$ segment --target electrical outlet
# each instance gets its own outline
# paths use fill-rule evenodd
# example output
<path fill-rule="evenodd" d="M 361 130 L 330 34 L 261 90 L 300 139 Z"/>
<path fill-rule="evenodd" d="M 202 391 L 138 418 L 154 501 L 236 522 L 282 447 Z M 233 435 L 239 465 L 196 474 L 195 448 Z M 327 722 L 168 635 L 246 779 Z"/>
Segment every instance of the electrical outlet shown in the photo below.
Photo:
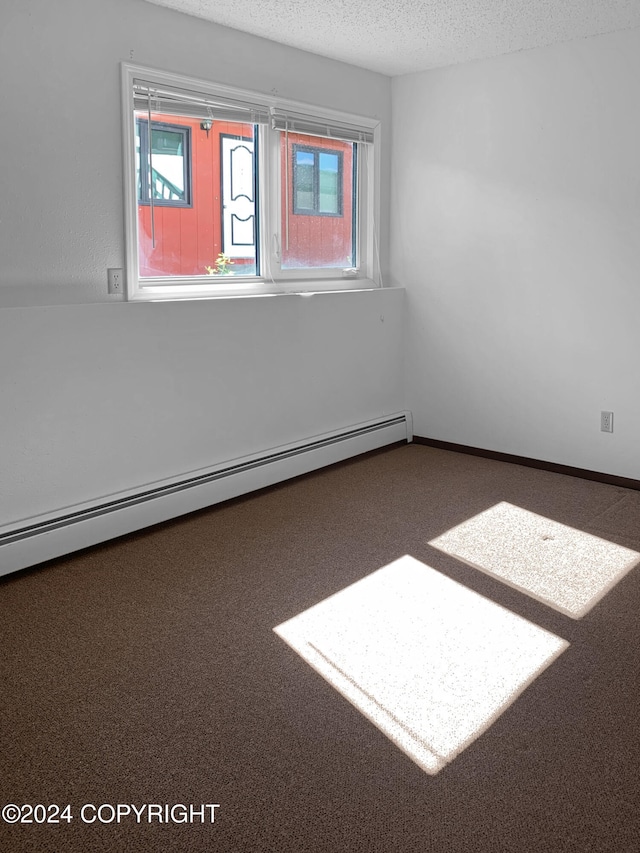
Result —
<path fill-rule="evenodd" d="M 121 294 L 123 291 L 123 270 L 118 268 L 111 268 L 107 270 L 108 276 L 108 294 Z"/>
<path fill-rule="evenodd" d="M 601 431 L 611 433 L 613 432 L 613 412 L 601 411 Z"/>

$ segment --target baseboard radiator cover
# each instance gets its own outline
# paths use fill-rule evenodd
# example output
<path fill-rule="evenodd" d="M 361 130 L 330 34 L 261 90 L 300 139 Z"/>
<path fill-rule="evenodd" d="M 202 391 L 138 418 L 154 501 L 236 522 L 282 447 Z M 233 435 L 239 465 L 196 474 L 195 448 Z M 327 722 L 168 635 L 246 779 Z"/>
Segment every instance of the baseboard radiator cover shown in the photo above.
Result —
<path fill-rule="evenodd" d="M 251 492 L 388 445 L 403 441 L 413 441 L 411 412 L 401 412 L 376 420 L 357 424 L 349 428 L 316 436 L 297 443 L 274 448 L 266 452 L 236 459 L 224 464 L 125 493 L 23 521 L 0 529 L 0 576 L 35 565 Z"/>

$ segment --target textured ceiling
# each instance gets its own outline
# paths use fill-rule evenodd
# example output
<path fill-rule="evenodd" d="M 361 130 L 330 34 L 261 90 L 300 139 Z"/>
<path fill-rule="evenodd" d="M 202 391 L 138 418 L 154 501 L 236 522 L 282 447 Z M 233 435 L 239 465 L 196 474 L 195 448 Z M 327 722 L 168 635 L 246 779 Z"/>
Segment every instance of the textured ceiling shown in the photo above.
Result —
<path fill-rule="evenodd" d="M 392 76 L 551 44 L 640 26 L 640 0 L 319 0 L 176 0 L 148 0 L 154 3 L 275 41 Z"/>

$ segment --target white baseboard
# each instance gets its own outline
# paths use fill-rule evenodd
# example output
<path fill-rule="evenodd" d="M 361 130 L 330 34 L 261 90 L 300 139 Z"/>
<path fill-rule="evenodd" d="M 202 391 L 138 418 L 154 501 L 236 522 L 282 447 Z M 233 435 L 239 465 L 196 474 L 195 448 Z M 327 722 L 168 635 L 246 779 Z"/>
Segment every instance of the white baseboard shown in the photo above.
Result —
<path fill-rule="evenodd" d="M 312 437 L 297 443 L 275 448 L 207 469 L 124 493 L 34 518 L 0 529 L 0 575 L 4 575 L 215 504 L 277 483 L 398 441 L 412 441 L 412 420 L 410 412 L 402 412 L 378 420 L 357 424 L 345 429 Z"/>

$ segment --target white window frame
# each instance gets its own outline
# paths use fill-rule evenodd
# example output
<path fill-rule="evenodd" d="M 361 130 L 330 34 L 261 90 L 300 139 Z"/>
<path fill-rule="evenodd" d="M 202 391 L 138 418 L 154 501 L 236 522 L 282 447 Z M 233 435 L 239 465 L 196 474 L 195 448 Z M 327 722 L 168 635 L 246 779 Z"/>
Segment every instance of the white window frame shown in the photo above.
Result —
<path fill-rule="evenodd" d="M 126 251 L 125 256 L 125 297 L 131 301 L 168 300 L 270 295 L 284 293 L 304 293 L 373 289 L 381 286 L 379 255 L 380 120 L 345 113 L 175 74 L 122 62 L 122 91 Z M 260 245 L 255 247 L 260 256 L 260 276 L 235 275 L 212 281 L 210 276 L 141 278 L 138 273 L 138 206 L 135 159 L 134 79 L 143 79 L 161 86 L 177 87 L 213 97 L 264 105 L 269 110 L 310 116 L 323 122 L 360 126 L 373 133 L 373 143 L 358 143 L 357 177 L 356 254 L 358 266 L 350 270 L 320 268 L 302 269 L 280 269 L 279 248 L 282 244 L 280 198 L 280 131 L 265 125 L 259 126 L 258 164 L 260 187 L 258 210 Z"/>

